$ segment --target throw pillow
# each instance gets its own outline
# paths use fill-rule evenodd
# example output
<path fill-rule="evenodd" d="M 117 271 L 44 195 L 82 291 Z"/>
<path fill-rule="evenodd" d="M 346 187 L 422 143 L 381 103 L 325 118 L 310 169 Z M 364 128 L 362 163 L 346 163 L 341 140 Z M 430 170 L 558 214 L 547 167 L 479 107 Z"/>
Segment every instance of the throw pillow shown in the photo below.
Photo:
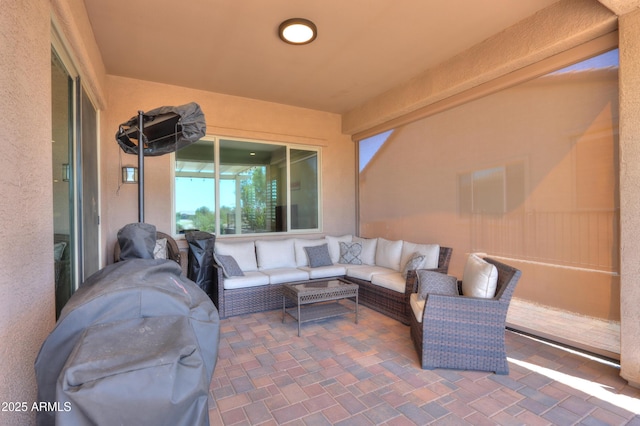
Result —
<path fill-rule="evenodd" d="M 360 257 L 362 252 L 362 244 L 358 242 L 347 243 L 345 242 L 340 242 L 340 254 L 339 263 L 346 264 L 361 265 L 362 261 Z"/>
<path fill-rule="evenodd" d="M 408 271 L 421 269 L 422 266 L 425 260 L 425 255 L 419 254 L 421 253 L 416 252 L 405 264 L 401 273 L 402 277 L 406 279 L 407 277 Z"/>
<path fill-rule="evenodd" d="M 228 255 L 214 254 L 214 259 L 218 265 L 222 267 L 223 275 L 227 278 L 238 276 L 244 276 L 243 272 L 236 261 L 232 256 Z"/>
<path fill-rule="evenodd" d="M 470 254 L 464 268 L 462 284 L 462 291 L 463 295 L 467 296 L 483 298 L 493 298 L 496 292 L 498 275 L 496 266 L 485 261 L 479 256 L 475 254 Z"/>
<path fill-rule="evenodd" d="M 167 259 L 167 250 L 166 248 L 167 244 L 167 240 L 166 238 L 162 238 L 157 240 L 154 248 L 154 258 L 157 259 Z"/>
<path fill-rule="evenodd" d="M 418 284 L 418 300 L 425 300 L 428 294 L 459 295 L 457 281 L 456 277 L 433 271 L 423 270 L 417 270 Z"/>
<path fill-rule="evenodd" d="M 58 262 L 61 261 L 67 244 L 66 242 L 57 242 L 59 243 L 54 243 L 54 261 Z"/>
<path fill-rule="evenodd" d="M 317 246 L 308 246 L 304 247 L 308 257 L 310 267 L 313 268 L 325 266 L 329 266 L 333 265 L 330 256 L 328 249 L 328 245 L 327 243 Z"/>
<path fill-rule="evenodd" d="M 352 235 L 345 235 L 338 237 L 331 236 L 327 235 L 325 238 L 328 244 L 328 247 L 332 262 L 336 264 L 339 260 L 340 254 L 340 249 L 339 242 L 352 242 Z"/>

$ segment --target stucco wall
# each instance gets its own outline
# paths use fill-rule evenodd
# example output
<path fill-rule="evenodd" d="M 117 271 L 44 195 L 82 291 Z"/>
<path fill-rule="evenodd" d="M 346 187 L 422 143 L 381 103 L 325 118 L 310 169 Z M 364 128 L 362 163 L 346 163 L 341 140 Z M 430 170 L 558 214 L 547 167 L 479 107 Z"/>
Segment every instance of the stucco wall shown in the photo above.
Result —
<path fill-rule="evenodd" d="M 179 105 L 194 101 L 201 106 L 207 123 L 207 134 L 319 146 L 322 150 L 322 233 L 337 235 L 355 232 L 355 148 L 348 135 L 341 134 L 341 120 L 339 115 L 249 99 L 117 77 L 109 75 L 107 89 L 109 107 L 101 124 L 102 203 L 103 207 L 102 240 L 106 242 L 104 249 L 106 263 L 110 263 L 117 232 L 124 224 L 138 221 L 137 185 L 124 185 L 119 188 L 120 164 L 137 165 L 137 157 L 122 153 L 114 138 L 119 124 L 136 115 L 138 110 L 146 111 L 164 105 Z M 172 155 L 145 158 L 145 222 L 156 225 L 157 229 L 167 233 L 171 232 L 173 196 L 172 191 Z"/>
<path fill-rule="evenodd" d="M 0 238 L 6 243 L 0 255 L 0 401 L 24 401 L 29 403 L 28 412 L 0 412 L 0 425 L 28 425 L 35 419 L 30 404 L 35 401 L 36 387 L 33 363 L 42 342 L 53 326 L 55 320 L 54 293 L 51 145 L 51 91 L 50 2 L 46 0 L 17 0 L 3 3 L 0 18 L 0 125 L 0 145 L 4 154 L 0 157 Z"/>
<path fill-rule="evenodd" d="M 497 93 L 397 129 L 360 175 L 360 227 L 363 235 L 445 245 L 454 248 L 449 272 L 461 278 L 467 254 L 477 251 L 505 258 L 524 272 L 515 295 L 534 302 L 605 319 L 619 320 L 619 303 L 617 166 L 617 154 L 618 86 L 616 69 L 547 76 Z M 470 213 L 463 206 L 461 177 L 471 173 L 505 166 L 507 193 L 501 194 L 502 186 L 495 188 L 495 211 Z M 493 207 L 484 203 L 478 210 Z"/>
<path fill-rule="evenodd" d="M 620 63 L 620 115 L 620 172 L 621 214 L 621 312 L 622 316 L 621 327 L 621 376 L 637 387 L 640 387 L 640 308 L 640 234 L 640 221 L 638 220 L 640 208 L 640 60 L 640 11 L 637 10 L 620 18 L 620 42 L 621 46 Z"/>

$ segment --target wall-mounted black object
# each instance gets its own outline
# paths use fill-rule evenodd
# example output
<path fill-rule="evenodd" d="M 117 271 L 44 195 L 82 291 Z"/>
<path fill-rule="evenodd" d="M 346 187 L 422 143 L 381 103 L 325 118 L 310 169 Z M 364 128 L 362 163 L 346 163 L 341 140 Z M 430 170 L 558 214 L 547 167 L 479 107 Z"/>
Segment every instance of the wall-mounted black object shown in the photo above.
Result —
<path fill-rule="evenodd" d="M 158 156 L 177 151 L 197 141 L 205 135 L 206 131 L 205 117 L 197 103 L 192 102 L 181 106 L 164 106 L 146 112 L 138 111 L 138 115 L 121 124 L 116 134 L 116 139 L 121 148 L 125 153 L 138 155 L 138 188 L 139 222 L 144 222 L 144 156 Z"/>

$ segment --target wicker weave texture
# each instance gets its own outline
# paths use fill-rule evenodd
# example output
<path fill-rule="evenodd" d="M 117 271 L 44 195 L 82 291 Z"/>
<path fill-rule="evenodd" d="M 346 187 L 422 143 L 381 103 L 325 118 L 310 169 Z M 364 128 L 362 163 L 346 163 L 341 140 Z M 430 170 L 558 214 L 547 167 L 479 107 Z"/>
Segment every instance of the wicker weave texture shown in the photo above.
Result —
<path fill-rule="evenodd" d="M 214 263 L 214 290 L 213 300 L 222 318 L 250 313 L 281 309 L 282 297 L 282 284 L 276 284 L 236 289 L 224 289 L 224 276 L 220 267 Z M 408 306 L 408 299 L 413 287 L 413 282 L 407 281 L 407 286 L 404 294 L 375 285 L 369 282 L 349 277 L 337 277 L 359 285 L 359 301 L 364 305 L 380 312 L 405 324 L 409 324 L 410 310 Z M 447 274 L 453 248 L 445 247 L 440 247 L 438 268 L 433 270 Z"/>
<path fill-rule="evenodd" d="M 500 374 L 508 374 L 509 369 L 506 358 L 505 339 L 505 325 L 508 308 L 513 292 L 521 274 L 519 270 L 490 258 L 485 258 L 486 261 L 495 265 L 498 271 L 498 280 L 496 296 L 491 299 L 484 299 L 460 296 L 428 295 L 425 305 L 422 323 L 418 322 L 412 313 L 410 317 L 411 336 L 421 361 L 422 369 L 446 368 L 468 370 L 491 371 Z"/>

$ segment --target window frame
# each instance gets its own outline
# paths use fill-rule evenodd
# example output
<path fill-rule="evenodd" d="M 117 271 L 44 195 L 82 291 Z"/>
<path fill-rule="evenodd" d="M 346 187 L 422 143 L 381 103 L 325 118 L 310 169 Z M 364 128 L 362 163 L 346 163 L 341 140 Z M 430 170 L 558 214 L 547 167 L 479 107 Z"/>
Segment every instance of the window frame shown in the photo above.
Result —
<path fill-rule="evenodd" d="M 273 141 L 212 134 L 208 134 L 199 140 L 213 142 L 214 186 L 215 233 L 218 238 L 237 238 L 263 236 L 322 233 L 322 207 L 323 203 L 322 192 L 322 147 L 281 141 Z M 286 178 L 288 183 L 286 187 L 286 208 L 287 218 L 291 218 L 291 158 L 290 154 L 291 150 L 302 150 L 316 153 L 317 163 L 316 177 L 317 205 L 317 228 L 292 229 L 291 220 L 287 220 L 287 229 L 283 231 L 260 232 L 224 234 L 220 232 L 222 224 L 220 215 L 221 185 L 222 181 L 220 171 L 221 161 L 220 146 L 222 140 L 265 145 L 284 146 L 286 154 Z M 176 203 L 176 180 L 178 176 L 176 172 L 176 151 L 171 156 L 172 165 L 171 170 L 172 217 L 171 224 L 172 234 L 179 239 L 185 234 L 177 230 L 176 215 L 178 211 Z"/>

